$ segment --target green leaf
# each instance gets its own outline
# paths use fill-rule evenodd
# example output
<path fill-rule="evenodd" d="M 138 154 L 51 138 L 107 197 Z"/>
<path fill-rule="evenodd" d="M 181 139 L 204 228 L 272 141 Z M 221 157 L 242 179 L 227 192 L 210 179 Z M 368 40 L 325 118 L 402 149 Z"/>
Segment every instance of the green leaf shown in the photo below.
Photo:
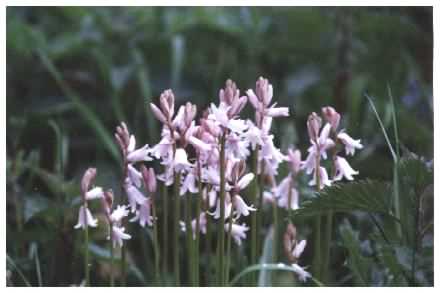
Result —
<path fill-rule="evenodd" d="M 355 278 L 355 282 L 357 286 L 368 286 L 370 283 L 369 271 L 372 264 L 372 260 L 362 255 L 361 252 L 360 243 L 358 235 L 359 233 L 354 231 L 348 221 L 345 221 L 343 225 L 342 224 L 340 228 L 340 232 L 344 245 L 348 249 L 349 255 L 347 260 L 347 264 L 351 270 Z"/>
<path fill-rule="evenodd" d="M 37 50 L 39 56 L 42 62 L 46 68 L 53 77 L 64 93 L 71 100 L 75 106 L 78 112 L 82 117 L 86 121 L 96 134 L 97 137 L 103 144 L 112 157 L 113 157 L 118 163 L 120 159 L 118 150 L 114 142 L 112 137 L 108 131 L 104 126 L 102 122 L 98 117 L 80 98 L 68 85 L 63 79 L 61 74 L 55 66 L 49 57 L 41 50 Z"/>
<path fill-rule="evenodd" d="M 89 244 L 89 250 L 93 255 L 97 257 L 105 260 L 109 260 L 111 259 L 111 255 L 110 250 L 97 245 L 98 244 L 90 243 Z M 121 259 L 120 256 L 116 255 L 114 255 L 114 260 L 117 261 Z"/>
<path fill-rule="evenodd" d="M 349 213 L 354 211 L 358 211 L 378 213 L 388 216 L 393 217 L 389 212 L 387 205 L 387 197 L 391 196 L 392 191 L 389 183 L 367 179 L 354 182 L 346 183 L 339 183 L 327 188 L 320 192 L 315 192 L 315 197 L 303 203 L 302 207 L 294 212 L 294 216 L 311 216 L 325 214 L 330 210 L 337 212 L 344 212 Z"/>
<path fill-rule="evenodd" d="M 295 270 L 290 266 L 280 263 L 278 264 L 263 264 L 253 265 L 248 267 L 237 275 L 229 284 L 229 286 L 233 286 L 240 279 L 247 274 L 252 272 L 262 270 L 283 271 L 287 271 L 294 272 L 295 274 Z M 312 277 L 311 280 L 316 284 L 319 286 L 325 286 L 321 282 Z"/>
<path fill-rule="evenodd" d="M 265 237 L 263 249 L 263 253 L 260 259 L 260 264 L 264 264 L 269 263 L 272 261 L 273 248 L 272 247 L 273 243 L 274 231 L 273 227 L 272 227 Z M 270 272 L 267 270 L 261 270 L 258 277 L 258 287 L 268 287 L 272 286 L 272 280 Z"/>
<path fill-rule="evenodd" d="M 24 198 L 24 212 L 23 214 L 25 223 L 27 222 L 39 213 L 48 209 L 50 203 L 48 199 L 37 193 L 33 193 L 26 196 Z"/>

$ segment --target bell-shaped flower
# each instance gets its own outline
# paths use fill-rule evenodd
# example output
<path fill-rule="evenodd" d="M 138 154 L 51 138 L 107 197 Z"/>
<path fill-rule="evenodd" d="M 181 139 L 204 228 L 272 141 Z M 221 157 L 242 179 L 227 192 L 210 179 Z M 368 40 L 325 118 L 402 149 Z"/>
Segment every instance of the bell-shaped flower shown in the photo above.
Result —
<path fill-rule="evenodd" d="M 297 242 L 292 252 L 292 255 L 295 259 L 299 259 L 304 250 L 306 246 L 307 242 L 306 240 L 302 240 L 298 242 Z"/>
<path fill-rule="evenodd" d="M 146 145 L 141 148 L 140 148 L 129 153 L 128 153 L 127 157 L 127 161 L 131 163 L 134 163 L 144 161 L 150 161 L 153 159 L 150 157 L 151 151 L 151 149 L 150 149 L 148 144 L 146 144 Z"/>
<path fill-rule="evenodd" d="M 240 246 L 242 242 L 242 239 L 246 239 L 246 231 L 250 230 L 249 229 L 244 223 L 240 225 L 238 224 L 232 223 L 231 228 L 231 235 L 236 243 L 236 244 Z M 226 223 L 224 227 L 226 232 L 228 233 L 229 231 L 229 223 Z"/>
<path fill-rule="evenodd" d="M 262 135 L 262 131 L 257 127 L 249 120 L 247 120 L 248 128 L 248 130 L 244 133 L 244 137 L 251 145 L 252 150 L 255 150 L 257 146 L 257 145 L 261 145 L 263 144 Z"/>
<path fill-rule="evenodd" d="M 139 224 L 143 227 L 145 227 L 145 223 L 146 224 L 151 227 L 153 224 L 153 220 L 154 220 L 151 214 L 152 203 L 150 198 L 147 198 L 145 202 L 144 203 L 140 205 L 139 210 L 136 211 L 135 217 L 129 220 L 131 221 L 129 222 L 134 222 L 139 221 Z"/>
<path fill-rule="evenodd" d="M 216 208 L 214 212 L 215 213 L 208 213 L 214 217 L 214 219 L 220 219 L 221 216 L 221 212 L 220 199 L 217 199 Z M 230 203 L 225 203 L 224 216 L 225 219 L 229 218 L 232 210 L 232 204 Z"/>
<path fill-rule="evenodd" d="M 298 150 L 293 151 L 293 150 L 289 148 L 288 151 L 287 160 L 289 163 L 289 168 L 293 175 L 295 175 L 299 173 L 301 166 L 301 152 Z"/>
<path fill-rule="evenodd" d="M 320 190 L 322 189 L 326 186 L 331 186 L 331 180 L 329 180 L 327 172 L 325 168 L 324 167 L 320 167 L 318 172 L 314 172 L 313 178 L 309 183 L 310 186 L 315 186 L 317 183 L 316 177 L 316 173 L 318 173 L 319 179 L 319 184 L 320 184 L 319 188 Z"/>
<path fill-rule="evenodd" d="M 355 179 L 351 176 L 359 174 L 359 172 L 354 170 L 349 164 L 347 160 L 345 158 L 338 156 L 337 155 L 334 163 L 336 168 L 336 174 L 334 178 L 333 179 L 334 181 L 338 181 L 342 179 L 344 176 L 347 180 L 351 180 Z"/>
<path fill-rule="evenodd" d="M 142 183 L 142 174 L 135 168 L 134 168 L 132 164 L 128 164 L 127 168 L 127 172 L 130 179 L 134 184 L 136 187 L 140 188 Z"/>
<path fill-rule="evenodd" d="M 271 117 L 288 117 L 289 115 L 289 108 L 287 107 L 273 107 L 276 105 L 274 104 L 275 105 L 267 109 L 267 115 Z"/>
<path fill-rule="evenodd" d="M 240 190 L 242 190 L 246 188 L 255 177 L 256 176 L 252 173 L 249 173 L 240 178 L 237 184 Z"/>
<path fill-rule="evenodd" d="M 97 199 L 103 198 L 104 194 L 104 192 L 102 188 L 100 187 L 95 187 L 86 192 L 86 199 L 87 201 Z"/>
<path fill-rule="evenodd" d="M 123 246 L 123 241 L 131 239 L 131 236 L 123 231 L 125 231 L 125 229 L 124 227 L 120 227 L 116 225 L 115 224 L 112 228 L 112 234 L 113 246 L 116 247 L 116 245 L 120 245 L 118 246 L 121 247 Z"/>
<path fill-rule="evenodd" d="M 303 282 L 306 282 L 308 278 L 311 278 L 312 276 L 309 272 L 305 271 L 305 269 L 297 264 L 295 263 L 293 264 L 291 264 L 291 266 L 298 277 L 299 280 Z"/>
<path fill-rule="evenodd" d="M 127 195 L 129 204 L 131 208 L 131 212 L 135 212 L 137 204 L 141 205 L 145 203 L 146 199 L 142 193 L 135 187 L 129 178 L 126 178 L 124 182 L 124 188 Z"/>
<path fill-rule="evenodd" d="M 81 206 L 79 210 L 78 221 L 78 223 L 73 227 L 76 229 L 81 228 L 85 229 L 88 226 L 93 227 L 97 227 L 97 219 L 94 219 L 89 209 L 83 206 Z"/>
<path fill-rule="evenodd" d="M 206 213 L 202 212 L 199 216 L 199 230 L 201 234 L 206 234 L 207 232 L 207 222 Z M 193 219 L 191 222 L 191 226 L 192 234 L 194 240 L 196 239 L 197 225 L 196 219 Z M 180 227 L 182 232 L 186 232 L 186 223 L 182 221 L 180 221 Z"/>
<path fill-rule="evenodd" d="M 129 212 L 129 211 L 125 205 L 118 205 L 116 209 L 114 209 L 110 216 L 110 219 L 112 223 L 120 223 L 124 217 L 128 216 Z"/>
<path fill-rule="evenodd" d="M 188 161 L 188 159 L 187 154 L 185 150 L 181 148 L 178 148 L 175 153 L 173 165 L 176 172 L 181 172 L 181 171 L 189 169 L 191 166 L 191 165 Z"/>
<path fill-rule="evenodd" d="M 249 215 L 251 211 L 256 211 L 256 210 L 252 205 L 250 206 L 247 205 L 240 195 L 235 195 L 233 198 L 234 207 L 236 212 L 237 212 L 237 217 L 238 219 L 241 215 L 246 216 L 248 216 Z"/>
<path fill-rule="evenodd" d="M 198 188 L 196 182 L 196 177 L 194 174 L 193 170 L 192 170 L 188 172 L 185 177 L 180 188 L 180 195 L 183 195 L 189 191 L 191 193 L 196 193 L 198 192 Z"/>
<path fill-rule="evenodd" d="M 343 132 L 340 132 L 337 136 L 338 139 L 343 143 L 345 147 L 346 155 L 354 155 L 355 151 L 355 149 L 362 149 L 363 147 L 363 145 L 359 142 L 362 140 L 356 140 L 350 137 L 347 133 Z"/>
<path fill-rule="evenodd" d="M 289 194 L 289 190 L 279 195 L 278 204 L 278 206 L 287 209 L 295 210 L 299 208 L 299 194 L 296 188 L 292 187 L 290 188 L 290 192 Z M 289 207 L 289 202 L 290 201 L 290 205 Z M 290 196 L 290 200 L 289 200 L 289 196 Z"/>
<path fill-rule="evenodd" d="M 241 139 L 239 136 L 234 133 L 230 133 L 227 137 L 226 142 L 226 146 L 225 148 L 227 153 L 227 157 L 231 157 L 236 159 L 237 161 L 241 160 L 245 160 L 250 154 L 248 147 L 249 142 L 246 140 Z"/>

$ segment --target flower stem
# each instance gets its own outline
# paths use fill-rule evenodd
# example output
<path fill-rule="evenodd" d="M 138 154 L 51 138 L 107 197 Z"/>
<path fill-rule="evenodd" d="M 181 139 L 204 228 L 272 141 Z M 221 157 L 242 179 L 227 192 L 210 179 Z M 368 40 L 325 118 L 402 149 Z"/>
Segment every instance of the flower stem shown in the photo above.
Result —
<path fill-rule="evenodd" d="M 180 217 L 180 197 L 179 192 L 180 178 L 181 176 L 179 172 L 176 172 L 174 180 L 174 205 L 175 203 L 174 210 L 174 237 L 173 241 L 174 255 L 174 274 L 175 278 L 176 286 L 180 285 L 179 258 L 179 237 L 180 225 L 179 221 Z"/>
<path fill-rule="evenodd" d="M 89 239 L 88 230 L 88 226 L 87 224 L 84 230 L 85 242 L 84 252 L 85 254 L 85 261 L 84 259 L 85 267 L 85 277 L 86 281 L 85 286 L 90 286 L 90 282 L 89 265 L 89 243 L 88 245 Z M 85 219 L 87 219 L 86 217 L 85 215 Z M 86 210 L 85 208 L 84 211 Z"/>
<path fill-rule="evenodd" d="M 168 219 L 168 190 L 167 186 L 164 184 L 162 185 L 163 209 L 163 224 L 162 228 L 163 238 L 163 271 L 164 273 L 168 271 L 168 226 L 169 228 Z"/>
<path fill-rule="evenodd" d="M 231 208 L 231 216 L 229 220 L 228 226 L 227 245 L 226 263 L 225 274 L 224 286 L 228 286 L 227 285 L 229 281 L 230 268 L 231 246 L 231 241 L 232 227 L 232 223 L 233 205 Z"/>
<path fill-rule="evenodd" d="M 206 235 L 205 252 L 207 261 L 206 278 L 206 284 L 210 284 L 211 270 L 211 258 L 209 257 L 211 252 L 211 217 L 207 215 L 206 221 L 207 219 Z M 208 212 L 209 210 L 209 200 L 207 200 L 206 205 L 205 211 Z"/>
<path fill-rule="evenodd" d="M 197 160 L 198 184 L 198 193 L 196 209 L 196 232 L 194 250 L 195 257 L 193 273 L 194 271 L 194 274 L 195 286 L 199 286 L 199 260 L 200 226 L 200 218 L 201 208 L 203 196 L 202 186 L 201 169 L 200 162 L 198 158 Z"/>
<path fill-rule="evenodd" d="M 272 257 L 273 263 L 277 263 L 278 250 L 277 247 L 278 249 L 277 243 L 278 245 L 278 210 L 277 203 L 275 200 L 273 203 L 273 241 L 272 245 L 273 253 Z"/>
<path fill-rule="evenodd" d="M 318 279 L 320 279 L 321 273 L 321 216 L 317 215 L 315 218 L 314 226 L 314 234 L 315 232 L 314 241 L 314 255 L 312 268 L 313 270 L 313 276 Z M 320 179 L 319 175 L 320 165 L 320 150 L 318 149 L 317 153 L 316 164 L 315 168 L 316 188 L 317 192 L 321 191 L 320 190 Z"/>
<path fill-rule="evenodd" d="M 188 258 L 188 280 L 190 285 L 193 286 L 194 284 L 194 277 L 193 270 L 194 266 L 193 261 L 194 263 L 193 246 L 193 235 L 192 231 L 191 218 L 190 196 L 187 192 L 184 196 L 185 198 L 185 211 L 186 237 Z"/>
<path fill-rule="evenodd" d="M 111 260 L 110 275 L 110 287 L 114 287 L 114 254 L 113 237 L 113 224 L 110 224 L 110 256 Z"/>
<path fill-rule="evenodd" d="M 124 287 L 126 286 L 126 246 L 122 246 L 121 251 L 122 270 L 122 275 L 121 286 Z"/>
<path fill-rule="evenodd" d="M 257 254 L 257 212 L 251 213 L 251 256 L 250 261 L 251 265 L 256 264 Z M 259 188 L 257 180 L 254 180 L 253 185 L 252 183 L 251 201 L 254 206 L 257 206 L 257 195 L 259 192 Z M 252 164 L 252 171 L 257 177 L 258 167 L 258 161 L 259 151 L 258 146 L 253 153 Z M 252 273 L 252 281 L 255 281 L 256 277 L 256 273 Z M 259 210 L 262 207 L 258 207 Z"/>
<path fill-rule="evenodd" d="M 157 216 L 156 215 L 156 208 L 155 203 L 153 200 L 152 211 L 154 224 L 153 222 L 153 237 L 155 256 L 155 275 L 156 281 L 158 286 L 159 285 L 160 279 L 160 250 L 158 240 L 158 232 L 156 220 Z"/>
<path fill-rule="evenodd" d="M 225 155 L 225 138 L 226 134 L 223 134 L 221 138 L 220 145 L 220 223 L 218 231 L 219 234 L 218 249 L 219 256 L 218 261 L 218 282 L 219 286 L 223 286 L 224 282 L 224 240 L 225 232 L 224 234 L 225 214 Z"/>

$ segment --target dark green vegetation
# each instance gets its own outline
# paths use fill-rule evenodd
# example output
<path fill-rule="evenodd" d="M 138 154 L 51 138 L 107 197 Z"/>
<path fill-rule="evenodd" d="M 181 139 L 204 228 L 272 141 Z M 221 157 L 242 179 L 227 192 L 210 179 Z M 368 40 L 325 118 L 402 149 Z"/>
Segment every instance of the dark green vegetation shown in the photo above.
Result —
<path fill-rule="evenodd" d="M 433 286 L 433 195 L 432 16 L 431 8 L 161 8 L 29 8 L 8 7 L 7 12 L 7 262 L 9 285 L 78 285 L 83 279 L 82 233 L 72 230 L 77 219 L 80 177 L 87 167 L 96 166 L 98 170 L 97 184 L 113 189 L 119 201 L 120 156 L 112 135 L 119 121 L 125 121 L 140 143 L 157 144 L 160 128 L 147 105 L 165 89 L 173 88 L 178 104 L 189 100 L 201 110 L 217 99 L 217 89 L 221 88 L 227 78 L 233 79 L 244 94 L 260 75 L 269 78 L 274 87 L 275 99 L 283 106 L 289 106 L 292 117 L 277 120 L 273 130 L 283 151 L 290 145 L 295 145 L 304 154 L 308 145 L 306 120 L 309 113 L 329 104 L 341 113 L 351 135 L 361 139 L 365 147 L 350 163 L 360 174 L 355 182 L 336 185 L 314 197 L 304 177 L 301 193 L 302 208 L 292 215 L 302 237 L 312 241 L 312 216 L 332 209 L 335 213 L 330 270 L 322 281 L 326 285 L 353 286 Z M 152 231 L 129 225 L 134 239 L 128 242 L 126 283 L 133 286 L 154 285 L 154 263 Z M 103 225 L 91 231 L 92 285 L 107 285 L 109 276 L 109 253 Z M 261 270 L 257 285 L 295 285 L 291 272 Z M 245 269 L 247 260 L 239 257 L 241 252 L 234 246 L 231 266 L 234 277 Z M 308 245 L 301 260 L 301 265 L 311 265 L 313 247 Z M 371 97 L 389 139 L 388 143 L 365 93 Z M 172 284 L 173 274 L 161 274 L 161 285 Z M 260 249 L 264 258 L 270 260 L 266 247 L 273 245 L 268 239 Z M 124 273 L 122 269 L 115 272 L 118 285 Z M 245 276 L 234 285 L 248 284 Z M 245 115 L 252 116 L 251 107 L 245 107 Z M 394 209 L 396 196 L 400 204 L 398 212 Z M 249 242 L 239 249 L 250 249 Z M 208 258 L 202 253 L 200 257 L 202 262 Z M 281 243 L 278 251 L 283 259 Z"/>

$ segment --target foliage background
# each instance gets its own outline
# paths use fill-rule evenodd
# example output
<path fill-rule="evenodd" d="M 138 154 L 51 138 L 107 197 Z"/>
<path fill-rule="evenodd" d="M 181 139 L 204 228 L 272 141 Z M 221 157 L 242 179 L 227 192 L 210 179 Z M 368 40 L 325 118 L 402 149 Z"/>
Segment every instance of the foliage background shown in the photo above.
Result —
<path fill-rule="evenodd" d="M 153 144 L 158 141 L 160 128 L 147 106 L 150 101 L 156 102 L 163 89 L 172 88 L 179 104 L 188 100 L 197 105 L 200 112 L 217 99 L 217 94 L 227 78 L 234 79 L 242 92 L 253 87 L 258 76 L 268 77 L 274 87 L 274 100 L 291 109 L 291 117 L 278 120 L 274 126 L 277 142 L 284 150 L 292 144 L 305 153 L 308 143 L 305 122 L 310 111 L 319 112 L 322 106 L 333 105 L 343 116 L 343 124 L 352 136 L 361 138 L 365 148 L 351 161 L 354 169 L 361 171 L 359 177 L 391 181 L 393 164 L 377 121 L 363 94 L 367 92 L 372 96 L 387 129 L 392 133 L 392 113 L 387 87 L 391 89 L 395 102 L 402 149 L 408 150 L 431 160 L 433 156 L 432 60 L 433 52 L 432 7 L 301 8 L 213 7 L 206 8 L 144 7 L 117 8 L 93 7 L 7 7 L 7 22 L 7 254 L 32 285 L 64 285 L 79 284 L 82 279 L 81 237 L 72 228 L 76 221 L 80 177 L 88 166 L 98 167 L 98 184 L 117 190 L 120 176 L 119 155 L 112 133 L 120 120 L 125 121 L 139 142 Z M 153 275 L 150 235 L 148 231 L 132 228 L 137 231 L 129 247 L 130 267 L 128 285 L 149 285 Z M 97 285 L 104 284 L 108 274 L 104 230 L 94 233 L 92 281 Z M 339 285 L 359 285 L 354 278 L 347 278 L 347 269 L 342 251 L 332 279 Z M 11 269 L 8 273 L 10 284 L 23 285 L 23 281 Z M 372 273 L 371 285 L 390 284 Z M 366 236 L 369 230 L 360 225 L 355 230 Z M 278 285 L 291 282 L 280 274 Z M 252 117 L 251 108 L 246 106 L 245 115 Z M 346 223 L 347 217 L 341 216 L 337 223 Z M 307 250 L 304 263 L 310 263 Z M 422 284 L 433 284 L 429 277 Z"/>

